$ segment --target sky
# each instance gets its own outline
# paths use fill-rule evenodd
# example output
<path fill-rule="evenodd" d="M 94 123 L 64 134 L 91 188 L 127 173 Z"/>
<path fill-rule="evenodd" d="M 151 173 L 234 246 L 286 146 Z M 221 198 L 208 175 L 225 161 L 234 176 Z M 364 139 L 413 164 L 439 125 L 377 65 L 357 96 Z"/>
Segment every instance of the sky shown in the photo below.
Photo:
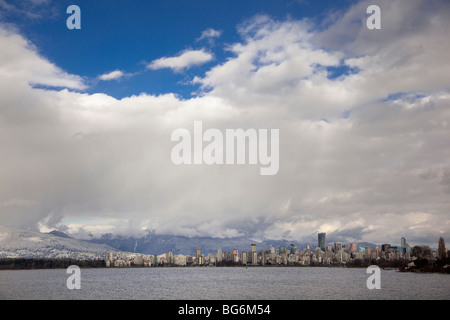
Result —
<path fill-rule="evenodd" d="M 437 245 L 439 237 L 450 238 L 450 43 L 450 3 L 444 0 L 334 1 L 291 0 L 283 1 L 104 1 L 0 0 L 0 224 L 43 231 L 56 229 L 82 239 L 105 234 L 140 236 L 150 229 L 162 234 L 226 238 L 244 235 L 253 239 L 286 239 L 295 241 L 316 238 L 319 232 L 327 232 L 327 238 L 345 241 L 399 244 L 402 236 L 411 244 Z M 170 157 L 176 143 L 170 139 L 173 131 L 182 128 L 194 133 L 194 121 L 201 121 L 204 129 L 279 129 L 279 171 L 274 175 L 261 175 L 259 164 L 175 164 Z M 69 29 L 67 8 L 75 3 L 80 9 L 80 29 Z M 380 29 L 369 29 L 366 22 L 373 14 L 365 12 L 371 4 L 380 7 Z"/>

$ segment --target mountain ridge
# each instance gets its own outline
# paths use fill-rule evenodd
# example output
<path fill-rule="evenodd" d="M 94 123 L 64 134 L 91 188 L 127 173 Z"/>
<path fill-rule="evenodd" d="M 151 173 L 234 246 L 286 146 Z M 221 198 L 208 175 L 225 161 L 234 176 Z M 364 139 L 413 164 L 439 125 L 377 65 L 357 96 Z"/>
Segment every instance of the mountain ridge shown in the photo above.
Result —
<path fill-rule="evenodd" d="M 97 244 L 86 241 L 74 239 L 66 235 L 66 237 L 59 233 L 44 233 L 16 228 L 17 227 L 8 227 L 0 225 L 0 258 L 63 258 L 86 259 L 103 259 L 107 251 L 120 251 L 103 244 Z"/>

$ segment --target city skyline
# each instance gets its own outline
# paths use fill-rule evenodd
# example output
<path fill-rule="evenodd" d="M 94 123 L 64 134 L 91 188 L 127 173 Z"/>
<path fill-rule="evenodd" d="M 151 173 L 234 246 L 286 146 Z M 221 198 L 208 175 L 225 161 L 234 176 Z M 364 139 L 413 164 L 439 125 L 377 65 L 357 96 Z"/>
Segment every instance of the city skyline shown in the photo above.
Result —
<path fill-rule="evenodd" d="M 304 243 L 297 246 L 294 242 L 286 240 L 284 245 L 270 245 L 262 243 L 249 243 L 247 250 L 235 247 L 230 250 L 231 246 L 221 247 L 217 248 L 217 256 L 222 258 L 227 255 L 232 255 L 237 258 L 241 252 L 247 254 L 246 258 L 250 261 L 256 261 L 256 255 L 264 251 L 277 254 L 285 252 L 292 254 L 299 251 L 320 252 L 318 253 L 333 252 L 338 252 L 342 250 L 349 253 L 358 252 L 372 252 L 372 250 L 384 252 L 391 251 L 399 255 L 396 259 L 408 257 L 409 260 L 414 247 L 430 248 L 432 255 L 437 255 L 439 250 L 439 242 L 442 240 L 444 252 L 450 251 L 446 249 L 445 240 L 441 237 L 435 242 L 436 246 L 430 246 L 427 244 L 415 244 L 410 246 L 405 237 L 401 237 L 398 243 L 390 243 L 384 242 L 380 244 L 361 242 L 326 241 L 326 233 L 321 233 L 317 235 L 317 243 Z M 200 256 L 204 258 L 212 252 L 202 252 L 202 248 L 196 247 L 195 253 L 191 254 L 184 252 L 173 252 L 155 253 L 154 256 L 163 256 L 167 254 L 174 255 L 181 255 L 190 256 L 198 260 Z M 142 252 L 136 252 L 131 254 L 143 255 L 147 255 Z M 240 259 L 233 259 L 237 262 Z"/>
<path fill-rule="evenodd" d="M 179 266 L 228 265 L 249 265 L 253 266 L 264 265 L 299 265 L 303 266 L 316 265 L 352 265 L 356 266 L 392 263 L 392 265 L 398 267 L 398 263 L 409 266 L 415 266 L 414 261 L 424 259 L 431 261 L 438 259 L 446 259 L 450 252 L 445 246 L 445 241 L 441 236 L 439 240 L 440 244 L 438 249 L 433 249 L 427 246 L 416 246 L 412 249 L 402 236 L 400 247 L 385 243 L 380 246 L 372 247 L 368 246 L 356 248 L 356 243 L 345 244 L 335 241 L 333 245 L 325 244 L 326 248 L 322 250 L 325 235 L 321 234 L 314 249 L 309 244 L 304 248 L 299 248 L 292 244 L 285 246 L 257 249 L 254 243 L 249 246 L 248 251 L 235 249 L 224 251 L 219 247 L 216 253 L 202 253 L 201 248 L 195 248 L 195 254 L 179 253 L 175 255 L 172 251 L 158 254 L 149 254 L 135 253 L 128 257 L 126 253 L 119 253 L 107 252 L 104 260 L 107 267 L 129 267 L 134 265 L 148 267 L 170 265 Z"/>
<path fill-rule="evenodd" d="M 439 236 L 450 238 L 450 133 L 449 120 L 450 91 L 449 64 L 450 4 L 447 0 L 339 0 L 311 0 L 187 1 L 111 1 L 0 0 L 0 225 L 44 232 L 58 230 L 78 239 L 94 239 L 106 234 L 141 239 L 151 230 L 160 235 L 222 239 L 247 238 L 257 241 L 268 239 L 305 242 L 324 232 L 327 238 L 351 242 L 398 243 L 403 235 L 409 244 L 434 244 Z M 370 28 L 372 5 L 381 11 L 380 28 Z M 278 152 L 270 175 L 260 175 L 268 166 L 268 149 Z M 226 150 L 226 132 L 240 132 L 236 145 Z M 173 132 L 192 134 L 192 141 L 171 139 Z M 269 138 L 264 132 L 276 135 L 276 144 L 266 143 Z M 174 162 L 172 156 L 183 141 L 183 148 Z M 78 28 L 70 28 L 72 20 L 80 18 Z M 80 12 L 68 10 L 74 4 Z"/>

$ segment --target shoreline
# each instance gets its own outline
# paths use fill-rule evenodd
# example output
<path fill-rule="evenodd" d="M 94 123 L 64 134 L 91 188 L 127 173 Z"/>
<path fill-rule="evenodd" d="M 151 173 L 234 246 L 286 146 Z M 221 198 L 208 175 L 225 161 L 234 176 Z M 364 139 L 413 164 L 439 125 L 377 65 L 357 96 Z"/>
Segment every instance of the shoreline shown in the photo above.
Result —
<path fill-rule="evenodd" d="M 122 269 L 133 268 L 214 268 L 218 267 L 227 268 L 284 268 L 288 267 L 295 268 L 305 268 L 309 267 L 316 268 L 356 268 L 365 269 L 370 265 L 345 265 L 341 264 L 317 265 L 285 264 L 248 265 L 238 264 L 234 264 L 196 265 L 167 265 L 169 264 L 148 266 L 142 265 L 132 265 L 118 267 L 106 266 L 105 260 L 81 260 L 70 258 L 0 258 L 0 270 L 28 270 L 51 269 L 65 269 L 72 265 L 76 265 L 83 269 L 90 268 Z M 398 267 L 386 267 L 380 266 L 380 269 L 389 270 L 398 270 Z"/>
<path fill-rule="evenodd" d="M 34 270 L 57 269 L 66 269 L 72 265 L 76 265 L 83 269 L 123 269 L 144 268 L 148 269 L 157 268 L 244 268 L 248 269 L 255 268 L 330 268 L 353 269 L 367 269 L 370 265 L 311 265 L 289 264 L 244 265 L 240 264 L 199 265 L 155 265 L 149 266 L 139 265 L 135 265 L 116 267 L 106 266 L 105 260 L 80 260 L 69 258 L 0 258 L 0 271 L 5 270 Z M 423 267 L 411 266 L 412 267 L 403 266 L 399 267 L 395 266 L 378 266 L 381 270 L 390 271 L 418 273 L 427 273 L 450 274 L 450 269 L 447 265 L 443 266 L 429 265 Z"/>

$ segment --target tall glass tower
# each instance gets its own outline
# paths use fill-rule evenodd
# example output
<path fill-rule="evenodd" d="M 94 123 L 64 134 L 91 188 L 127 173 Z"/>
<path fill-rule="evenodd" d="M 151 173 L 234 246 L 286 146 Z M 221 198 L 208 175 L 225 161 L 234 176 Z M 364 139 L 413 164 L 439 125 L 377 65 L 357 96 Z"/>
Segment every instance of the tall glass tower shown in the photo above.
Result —
<path fill-rule="evenodd" d="M 318 236 L 318 245 L 322 251 L 325 251 L 326 247 L 326 233 L 319 233 Z"/>
<path fill-rule="evenodd" d="M 406 241 L 405 237 L 402 237 L 401 240 L 401 254 L 404 255 L 405 255 L 410 252 L 410 248 L 407 242 Z"/>

